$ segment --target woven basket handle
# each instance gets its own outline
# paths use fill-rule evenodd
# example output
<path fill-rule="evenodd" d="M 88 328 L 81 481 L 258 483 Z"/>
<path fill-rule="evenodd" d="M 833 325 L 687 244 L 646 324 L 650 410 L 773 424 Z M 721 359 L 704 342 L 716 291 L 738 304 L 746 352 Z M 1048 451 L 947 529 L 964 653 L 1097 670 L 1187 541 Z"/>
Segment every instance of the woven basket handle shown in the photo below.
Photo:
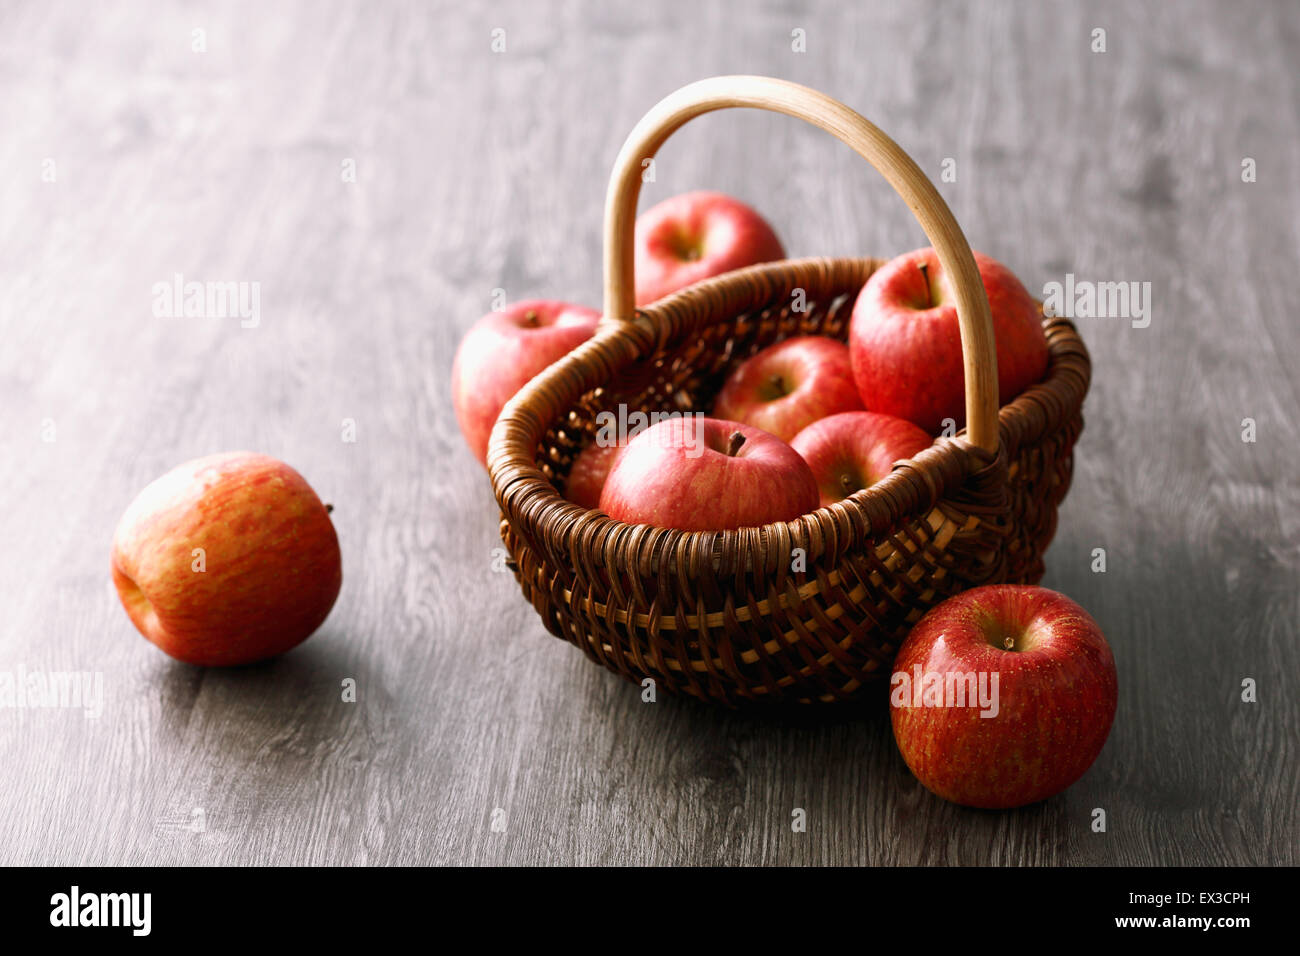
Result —
<path fill-rule="evenodd" d="M 994 453 L 998 444 L 998 400 L 996 356 L 989 306 L 969 244 L 942 197 L 918 166 L 897 144 L 868 120 L 838 101 L 812 89 L 783 80 L 758 76 L 720 76 L 692 83 L 665 97 L 644 116 L 627 138 L 616 161 L 607 190 L 604 226 L 604 321 L 618 321 L 635 319 L 634 228 L 644 160 L 652 158 L 670 135 L 693 117 L 723 108 L 744 107 L 763 109 L 799 118 L 830 132 L 870 162 L 905 200 L 931 242 L 954 290 L 963 351 L 967 436 L 974 445 Z"/>

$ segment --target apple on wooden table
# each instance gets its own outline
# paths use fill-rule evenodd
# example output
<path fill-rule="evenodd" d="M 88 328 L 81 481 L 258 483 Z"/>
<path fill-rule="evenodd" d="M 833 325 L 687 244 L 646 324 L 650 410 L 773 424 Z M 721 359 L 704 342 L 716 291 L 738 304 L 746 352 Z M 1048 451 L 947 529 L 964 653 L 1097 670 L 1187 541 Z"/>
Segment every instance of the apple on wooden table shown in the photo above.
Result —
<path fill-rule="evenodd" d="M 914 423 L 888 415 L 861 411 L 837 414 L 815 421 L 799 432 L 791 441 L 791 447 L 807 461 L 818 483 L 821 505 L 825 506 L 844 499 L 861 489 L 869 487 L 889 474 L 896 462 L 912 457 L 933 443 L 931 436 Z"/>
<path fill-rule="evenodd" d="M 485 464 L 490 433 L 503 407 L 527 382 L 594 334 L 600 317 L 595 310 L 562 302 L 543 300 L 526 300 L 511 305 L 499 312 L 490 312 L 475 323 L 461 341 L 453 363 L 452 376 L 453 406 L 463 435 L 470 449 L 481 464 Z"/>
<path fill-rule="evenodd" d="M 308 638 L 328 616 L 341 587 L 341 558 L 337 536 L 326 507 L 298 472 L 272 457 L 247 452 L 212 455 L 182 464 L 145 487 L 122 515 L 113 539 L 111 565 L 113 581 L 125 610 L 139 631 L 170 656 L 192 664 L 215 666 L 247 664 L 283 653 Z"/>
<path fill-rule="evenodd" d="M 738 365 L 727 379 L 714 402 L 712 413 L 716 417 L 757 426 L 788 442 L 808 424 L 831 415 L 864 409 L 853 378 L 848 347 L 828 337 L 811 335 L 790 338 L 763 349 Z"/>
<path fill-rule="evenodd" d="M 1039 586 L 991 585 L 963 592 L 935 607 L 916 624 L 898 651 L 891 677 L 891 722 L 902 756 L 919 781 L 937 795 L 955 803 L 978 808 L 1010 808 L 1034 803 L 1059 793 L 1080 778 L 1096 760 L 1108 736 L 1116 712 L 1118 688 L 1115 662 L 1106 640 L 1090 615 L 1066 596 Z"/>
<path fill-rule="evenodd" d="M 701 280 L 747 266 L 785 258 L 784 249 L 772 228 L 756 211 L 733 197 L 718 192 L 696 191 L 674 196 L 655 205 L 639 216 L 635 224 L 634 244 L 635 300 L 638 306 L 646 305 Z"/>
<path fill-rule="evenodd" d="M 864 405 L 869 410 L 904 418 L 937 435 L 949 418 L 960 428 L 965 420 L 964 375 L 960 332 L 953 291 L 933 248 L 925 248 L 896 257 L 874 272 L 859 294 L 852 313 L 849 340 L 854 376 Z M 1014 273 L 993 259 L 976 252 L 974 256 L 989 302 L 996 345 L 1000 404 L 1005 404 L 1044 377 L 1050 353 L 1038 307 Z"/>
<path fill-rule="evenodd" d="M 619 521 L 692 531 L 727 530 L 792 520 L 817 508 L 818 494 L 815 480 L 805 461 L 780 439 L 756 427 L 699 416 L 683 416 L 660 421 L 629 441 L 609 474 L 600 498 L 600 509 Z"/>

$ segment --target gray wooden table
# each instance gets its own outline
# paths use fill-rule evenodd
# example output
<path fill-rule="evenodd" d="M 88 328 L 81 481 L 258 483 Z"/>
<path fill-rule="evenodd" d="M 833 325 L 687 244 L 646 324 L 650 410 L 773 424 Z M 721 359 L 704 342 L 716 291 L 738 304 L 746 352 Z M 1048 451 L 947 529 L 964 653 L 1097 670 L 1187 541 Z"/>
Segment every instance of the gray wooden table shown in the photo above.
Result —
<path fill-rule="evenodd" d="M 1298 840 L 1297 577 L 1300 504 L 1295 302 L 1300 251 L 1300 11 L 1285 4 L 1096 4 L 728 3 L 437 5 L 254 2 L 193 6 L 24 2 L 0 7 L 0 563 L 0 673 L 100 673 L 103 712 L 0 706 L 0 863 L 129 864 L 695 863 L 1296 864 Z M 599 304 L 600 227 L 606 174 L 623 136 L 660 95 L 702 76 L 739 71 L 784 76 L 841 97 L 895 137 L 939 183 L 973 245 L 1011 265 L 1035 292 L 1054 279 L 1150 282 L 1151 323 L 1080 318 L 1096 366 L 1074 478 L 1043 584 L 1067 592 L 1098 618 L 1116 653 L 1122 693 L 1114 731 L 1096 766 L 1066 794 L 1020 812 L 970 812 L 932 798 L 906 771 L 880 706 L 764 718 L 664 698 L 654 705 L 544 631 L 509 574 L 491 573 L 498 521 L 486 477 L 462 445 L 449 405 L 449 367 L 460 334 L 490 306 L 494 290 Z M 334 507 L 346 565 L 341 599 L 320 633 L 283 659 L 243 670 L 205 671 L 172 662 L 134 632 L 108 583 L 109 542 L 119 514 L 145 482 L 189 457 L 243 447 L 293 463 Z M 778 115 L 730 112 L 693 122 L 664 148 L 642 204 L 691 188 L 721 188 L 760 207 L 796 254 L 894 254 L 924 244 L 919 228 L 879 175 L 823 133 Z M 155 317 L 153 285 L 174 279 L 259 282 L 261 321 Z M 357 681 L 357 703 L 341 701 L 343 679 Z M 807 811 L 807 833 L 791 832 L 794 809 Z"/>

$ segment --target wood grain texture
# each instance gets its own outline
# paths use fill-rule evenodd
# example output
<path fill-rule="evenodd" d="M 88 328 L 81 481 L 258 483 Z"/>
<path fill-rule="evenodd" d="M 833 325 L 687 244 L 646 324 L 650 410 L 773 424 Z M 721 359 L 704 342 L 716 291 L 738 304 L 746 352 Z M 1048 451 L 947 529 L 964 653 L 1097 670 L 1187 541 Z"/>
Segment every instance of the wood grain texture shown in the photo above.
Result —
<path fill-rule="evenodd" d="M 513 4 L 476 11 L 458 4 L 240 3 L 213 8 L 19 3 L 0 9 L 0 479 L 8 506 L 0 516 L 0 671 L 89 671 L 103 674 L 104 711 L 0 709 L 0 863 L 1213 864 L 1298 863 L 1300 510 L 1295 261 L 1300 257 L 1300 12 L 1285 4 L 1204 2 L 1165 4 L 838 4 Z M 491 570 L 500 537 L 486 477 L 462 445 L 448 402 L 450 362 L 461 333 L 491 305 L 493 291 L 600 303 L 602 202 L 611 162 L 633 123 L 664 94 L 694 79 L 724 73 L 764 73 L 816 87 L 872 118 L 935 180 L 973 246 L 1009 264 L 1032 290 L 1064 277 L 1151 282 L 1152 324 L 1079 319 L 1095 365 L 1083 437 L 1044 584 L 1068 593 L 1098 618 L 1117 656 L 1122 695 L 1114 732 L 1096 766 L 1063 796 L 1021 811 L 983 814 L 944 804 L 918 786 L 895 751 L 882 699 L 854 710 L 750 717 L 665 698 L 654 704 L 546 634 L 510 576 Z M 117 517 L 142 485 L 185 458 L 244 446 L 288 460 L 332 503 L 344 551 L 344 592 L 321 633 L 282 659 L 253 668 L 204 672 L 169 661 L 133 632 L 108 583 L 108 546 Z M 924 244 L 915 220 L 878 174 L 820 132 L 782 116 L 730 111 L 689 123 L 662 148 L 641 206 L 689 188 L 720 188 L 753 203 L 775 224 L 792 255 L 890 255 Z M 261 283 L 261 321 L 155 318 L 151 288 L 174 276 Z M 1258 681 L 1259 703 L 1240 702 L 1246 677 Z M 808 832 L 791 832 L 793 809 L 807 810 Z M 357 680 L 358 702 L 343 703 L 340 682 Z M 944 159 L 956 160 L 956 182 L 938 182 Z M 1107 30 L 1107 52 L 1090 51 L 1095 27 Z M 1257 161 L 1258 182 L 1242 182 L 1243 158 Z M 1093 548 L 1106 549 L 1107 572 L 1091 571 Z M 1096 807 L 1107 810 L 1107 833 L 1089 827 Z M 1244 418 L 1257 422 L 1258 441 L 1242 442 Z"/>

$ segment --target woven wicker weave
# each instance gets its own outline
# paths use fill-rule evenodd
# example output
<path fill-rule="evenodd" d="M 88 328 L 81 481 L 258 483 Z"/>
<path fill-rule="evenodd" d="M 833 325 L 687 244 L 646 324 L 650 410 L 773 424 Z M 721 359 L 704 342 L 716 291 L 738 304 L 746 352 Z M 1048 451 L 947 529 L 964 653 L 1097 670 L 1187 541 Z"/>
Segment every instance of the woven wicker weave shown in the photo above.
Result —
<path fill-rule="evenodd" d="M 596 662 L 636 682 L 650 677 L 664 690 L 728 704 L 787 701 L 832 702 L 853 699 L 869 681 L 886 676 L 897 647 L 921 614 L 954 593 L 985 583 L 1038 581 L 1069 476 L 1090 370 L 1087 352 L 1070 322 L 1046 321 L 1051 358 L 1046 379 L 998 410 L 991 322 L 969 247 L 934 189 L 896 145 L 858 115 L 818 93 L 777 80 L 732 77 L 694 83 L 660 103 L 633 132 L 614 170 L 606 219 L 606 310 L 599 334 L 530 383 L 504 410 L 494 430 L 487 461 L 502 514 L 502 534 L 522 590 L 552 633 L 575 644 Z M 671 131 L 698 113 L 734 105 L 776 109 L 829 128 L 874 163 L 909 202 L 953 279 L 966 361 L 968 430 L 936 443 L 867 490 L 791 522 L 731 531 L 693 533 L 624 524 L 568 502 L 560 494 L 574 456 L 595 432 L 601 411 L 705 412 L 729 370 L 759 349 L 788 337 L 816 333 L 844 340 L 855 296 L 881 259 L 811 259 L 764 264 L 703 282 L 636 312 L 631 306 L 630 217 L 635 211 L 641 157 L 651 156 Z M 801 289 L 804 311 L 791 311 Z"/>

